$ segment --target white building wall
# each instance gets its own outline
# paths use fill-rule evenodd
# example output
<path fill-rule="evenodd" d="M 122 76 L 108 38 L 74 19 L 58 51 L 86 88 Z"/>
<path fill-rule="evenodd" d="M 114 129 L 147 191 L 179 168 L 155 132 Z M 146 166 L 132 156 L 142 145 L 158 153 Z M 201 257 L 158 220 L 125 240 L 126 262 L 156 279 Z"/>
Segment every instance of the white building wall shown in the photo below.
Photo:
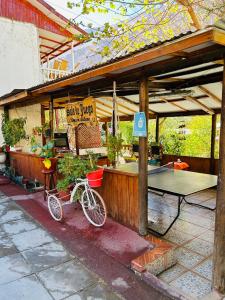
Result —
<path fill-rule="evenodd" d="M 31 24 L 19 22 L 0 17 L 0 96 L 10 92 L 14 89 L 22 89 L 29 88 L 40 83 L 41 83 L 39 44 L 39 40 L 37 28 Z"/>
<path fill-rule="evenodd" d="M 41 70 L 39 48 L 39 41 L 38 30 L 34 25 L 15 21 L 0 17 L 0 96 L 10 92 L 15 89 L 25 89 L 41 83 Z M 4 142 L 1 130 L 1 116 L 4 110 L 0 108 L 0 147 Z"/>

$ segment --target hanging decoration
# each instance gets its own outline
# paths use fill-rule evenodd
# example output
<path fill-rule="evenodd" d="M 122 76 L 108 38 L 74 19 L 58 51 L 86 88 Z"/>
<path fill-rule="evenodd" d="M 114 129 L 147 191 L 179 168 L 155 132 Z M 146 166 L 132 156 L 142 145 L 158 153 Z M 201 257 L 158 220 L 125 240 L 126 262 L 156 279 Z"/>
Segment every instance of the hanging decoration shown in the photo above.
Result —
<path fill-rule="evenodd" d="M 66 109 L 67 123 L 76 127 L 80 124 L 82 123 L 86 125 L 87 126 L 95 126 L 99 123 L 97 122 L 96 107 L 96 103 L 93 98 L 94 97 L 89 97 L 81 101 L 73 103 L 68 103 L 65 108 Z"/>
<path fill-rule="evenodd" d="M 147 137 L 147 130 L 146 121 L 146 117 L 144 112 L 137 112 L 136 114 L 135 112 L 134 118 L 133 135 L 133 136 L 140 137 Z"/>

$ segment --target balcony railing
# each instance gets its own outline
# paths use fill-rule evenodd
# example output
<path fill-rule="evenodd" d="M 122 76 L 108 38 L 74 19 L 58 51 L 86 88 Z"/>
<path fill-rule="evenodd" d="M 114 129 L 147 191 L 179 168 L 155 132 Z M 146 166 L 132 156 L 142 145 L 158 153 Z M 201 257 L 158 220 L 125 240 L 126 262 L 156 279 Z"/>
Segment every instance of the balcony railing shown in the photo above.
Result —
<path fill-rule="evenodd" d="M 64 77 L 70 74 L 70 72 L 68 71 L 55 69 L 47 68 L 41 68 L 42 74 L 42 78 L 43 82 L 47 82 L 53 80 Z"/>

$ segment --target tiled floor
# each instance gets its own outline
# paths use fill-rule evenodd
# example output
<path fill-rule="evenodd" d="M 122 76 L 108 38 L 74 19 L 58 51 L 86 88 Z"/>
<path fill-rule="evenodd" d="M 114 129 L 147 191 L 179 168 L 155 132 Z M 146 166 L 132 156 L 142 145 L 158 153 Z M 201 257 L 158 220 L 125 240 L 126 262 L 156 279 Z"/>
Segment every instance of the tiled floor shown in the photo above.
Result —
<path fill-rule="evenodd" d="M 159 278 L 166 282 L 170 285 L 181 291 L 191 299 L 199 299 L 211 292 L 212 268 L 212 258 L 214 235 L 214 228 L 215 212 L 183 203 L 180 216 L 172 228 L 164 237 L 164 239 L 178 246 L 177 251 L 178 261 L 176 265 L 159 275 Z M 177 202 L 177 198 L 170 195 L 161 196 L 154 193 L 149 193 L 149 220 L 152 228 L 157 230 L 163 232 L 176 214 Z M 191 202 L 200 203 L 206 206 L 215 207 L 216 190 L 211 189 L 193 195 L 186 198 Z"/>
<path fill-rule="evenodd" d="M 0 300 L 52 300 L 71 299 L 69 300 L 82 299 L 100 299 L 118 300 L 123 298 L 115 294 L 103 280 L 84 266 L 75 256 L 71 255 L 63 245 L 30 217 L 13 201 L 0 192 L 0 290 Z"/>

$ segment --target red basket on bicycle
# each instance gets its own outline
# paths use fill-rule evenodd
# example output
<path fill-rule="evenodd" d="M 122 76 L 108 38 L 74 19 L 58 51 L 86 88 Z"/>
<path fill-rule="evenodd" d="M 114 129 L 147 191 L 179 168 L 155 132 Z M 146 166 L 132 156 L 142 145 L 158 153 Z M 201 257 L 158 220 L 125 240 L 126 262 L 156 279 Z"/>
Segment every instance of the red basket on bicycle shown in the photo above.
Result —
<path fill-rule="evenodd" d="M 88 182 L 90 186 L 91 187 L 100 187 L 102 185 L 103 173 L 104 169 L 102 168 L 100 168 L 95 171 L 89 172 L 86 176 L 87 180 L 88 178 Z"/>

